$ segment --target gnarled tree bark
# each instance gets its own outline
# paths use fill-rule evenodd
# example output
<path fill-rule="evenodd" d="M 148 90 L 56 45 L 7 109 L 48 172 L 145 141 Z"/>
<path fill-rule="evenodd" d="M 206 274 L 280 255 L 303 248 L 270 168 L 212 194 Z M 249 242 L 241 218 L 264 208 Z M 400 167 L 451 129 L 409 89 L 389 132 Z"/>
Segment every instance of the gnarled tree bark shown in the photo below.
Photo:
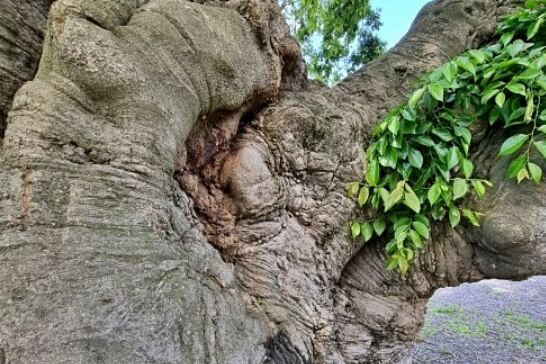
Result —
<path fill-rule="evenodd" d="M 383 243 L 355 244 L 347 236 L 346 225 L 356 211 L 344 192 L 346 183 L 360 178 L 369 128 L 391 107 L 405 98 L 415 77 L 491 37 L 498 16 L 512 7 L 513 0 L 437 0 L 424 7 L 406 37 L 391 51 L 332 89 L 306 82 L 299 51 L 274 0 L 187 1 L 183 0 L 58 0 L 50 10 L 44 47 L 36 77 L 19 89 L 10 110 L 0 154 L 0 363 L 151 363 L 337 363 L 392 362 L 401 360 L 422 322 L 426 301 L 436 288 L 489 277 L 518 278 L 544 273 L 546 255 L 544 186 L 515 185 L 502 179 L 503 162 L 494 157 L 499 135 L 497 130 L 476 136 L 475 157 L 481 166 L 479 173 L 494 180 L 496 186 L 484 201 L 474 201 L 487 215 L 483 228 L 449 230 L 439 225 L 406 279 L 385 270 Z M 0 101 L 7 106 L 22 80 L 31 78 L 41 51 L 38 40 L 28 45 L 23 31 L 8 42 L 35 55 L 22 73 L 19 61 L 1 49 L 2 69 L 20 73 L 17 80 L 4 79 Z M 39 33 L 43 26 L 38 21 L 30 26 Z M 44 5 L 40 17 L 45 17 L 49 7 Z"/>

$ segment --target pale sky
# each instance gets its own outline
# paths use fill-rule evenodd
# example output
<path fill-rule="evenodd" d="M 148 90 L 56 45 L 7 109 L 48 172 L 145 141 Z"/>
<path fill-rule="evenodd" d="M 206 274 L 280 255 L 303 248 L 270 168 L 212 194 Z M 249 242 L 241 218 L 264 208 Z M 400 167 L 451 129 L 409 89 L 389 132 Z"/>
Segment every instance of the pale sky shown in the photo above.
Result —
<path fill-rule="evenodd" d="M 383 25 L 379 31 L 378 34 L 381 39 L 387 42 L 387 47 L 389 48 L 395 45 L 409 29 L 410 26 L 418 12 L 429 0 L 371 0 L 372 7 L 376 9 L 381 8 L 381 20 Z"/>

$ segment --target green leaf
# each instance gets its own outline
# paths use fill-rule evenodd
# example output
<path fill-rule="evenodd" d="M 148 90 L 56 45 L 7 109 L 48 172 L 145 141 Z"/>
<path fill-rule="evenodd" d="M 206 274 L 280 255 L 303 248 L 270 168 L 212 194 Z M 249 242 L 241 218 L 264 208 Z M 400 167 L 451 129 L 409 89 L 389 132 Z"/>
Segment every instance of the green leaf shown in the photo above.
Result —
<path fill-rule="evenodd" d="M 513 32 L 508 32 L 503 34 L 500 39 L 501 43 L 505 46 L 511 41 L 515 33 L 515 32 L 511 31 Z"/>
<path fill-rule="evenodd" d="M 370 160 L 367 167 L 366 177 L 366 181 L 372 186 L 376 186 L 379 180 L 380 172 L 380 168 L 379 164 L 377 160 Z"/>
<path fill-rule="evenodd" d="M 387 211 L 395 205 L 402 199 L 404 191 L 404 187 L 405 183 L 404 181 L 399 181 L 401 182 L 398 182 L 397 186 L 390 194 L 385 204 L 385 212 Z"/>
<path fill-rule="evenodd" d="M 394 270 L 398 265 L 397 256 L 392 256 L 390 257 L 389 257 L 386 263 L 387 264 L 386 269 L 390 271 Z"/>
<path fill-rule="evenodd" d="M 379 163 L 383 166 L 385 167 L 396 168 L 396 166 L 398 158 L 398 154 L 395 148 L 388 146 L 385 154 L 378 157 Z"/>
<path fill-rule="evenodd" d="M 534 37 L 537 33 L 544 19 L 545 18 L 539 18 L 538 20 L 533 23 L 530 24 L 527 30 L 527 38 L 528 40 Z"/>
<path fill-rule="evenodd" d="M 371 131 L 371 135 L 374 137 L 385 130 L 387 126 L 387 124 L 386 120 L 385 120 L 380 123 L 374 126 Z"/>
<path fill-rule="evenodd" d="M 514 78 L 514 80 L 527 80 L 536 78 L 542 74 L 541 70 L 538 69 L 533 67 L 531 67 L 519 75 Z"/>
<path fill-rule="evenodd" d="M 445 181 L 449 181 L 450 179 L 450 174 L 449 170 L 446 169 L 448 168 L 440 164 L 439 164 L 437 165 L 436 166 L 438 171 L 441 175 L 442 177 Z"/>
<path fill-rule="evenodd" d="M 502 145 L 500 149 L 499 156 L 505 156 L 510 155 L 514 153 L 522 147 L 529 138 L 529 135 L 523 134 L 517 134 L 507 139 Z"/>
<path fill-rule="evenodd" d="M 462 215 L 466 217 L 472 225 L 477 226 L 477 227 L 480 226 L 476 215 L 474 212 L 468 209 L 462 209 Z"/>
<path fill-rule="evenodd" d="M 531 51 L 530 53 L 529 51 L 529 58 L 534 58 L 537 56 L 541 55 L 544 50 L 545 47 L 543 45 L 542 47 L 536 48 L 533 47 Z M 542 68 L 543 64 L 541 62 L 542 66 L 539 65 L 538 68 Z M 545 58 L 544 57 L 544 55 L 543 54 L 542 58 L 538 58 L 541 59 Z"/>
<path fill-rule="evenodd" d="M 543 126 L 540 126 L 537 130 L 544 134 L 546 134 L 546 125 L 541 125 Z"/>
<path fill-rule="evenodd" d="M 449 170 L 450 170 L 455 167 L 459 163 L 458 152 L 458 148 L 454 146 L 450 148 L 447 159 L 447 166 Z"/>
<path fill-rule="evenodd" d="M 546 157 L 546 141 L 536 141 L 533 143 L 536 149 L 542 154 L 545 159 Z"/>
<path fill-rule="evenodd" d="M 498 121 L 501 115 L 501 109 L 497 108 L 494 108 L 489 115 L 489 116 L 488 120 L 490 125 L 492 125 L 497 121 Z"/>
<path fill-rule="evenodd" d="M 463 179 L 455 179 L 453 183 L 453 200 L 455 200 L 464 197 L 468 191 L 468 186 L 465 180 Z"/>
<path fill-rule="evenodd" d="M 457 65 L 469 72 L 473 75 L 475 76 L 476 74 L 476 69 L 474 65 L 470 62 L 468 58 L 464 57 L 459 57 L 456 62 L 457 62 Z"/>
<path fill-rule="evenodd" d="M 414 141 L 422 145 L 427 146 L 434 146 L 435 144 L 433 140 L 429 137 L 424 135 L 420 135 L 415 138 Z"/>
<path fill-rule="evenodd" d="M 355 221 L 351 223 L 351 234 L 353 239 L 357 238 L 360 234 L 361 230 L 360 225 L 361 224 Z"/>
<path fill-rule="evenodd" d="M 442 85 L 440 83 L 436 82 L 428 85 L 428 89 L 430 93 L 433 97 L 439 101 L 443 101 L 444 93 L 444 89 Z"/>
<path fill-rule="evenodd" d="M 378 192 L 382 199 L 384 204 L 385 204 L 388 199 L 390 195 L 388 191 L 384 188 L 380 188 Z"/>
<path fill-rule="evenodd" d="M 506 98 L 506 94 L 505 96 L 504 92 L 500 92 L 496 95 L 495 100 L 496 104 L 500 107 L 502 108 L 504 104 Z"/>
<path fill-rule="evenodd" d="M 397 240 L 398 248 L 401 249 L 403 248 L 403 243 L 407 236 L 407 234 L 409 227 L 407 226 L 402 226 L 395 230 L 395 235 L 394 235 L 396 242 Z"/>
<path fill-rule="evenodd" d="M 419 199 L 415 193 L 407 183 L 405 186 L 406 187 L 406 191 L 404 194 L 404 204 L 410 208 L 417 213 L 421 212 L 420 211 L 421 205 Z"/>
<path fill-rule="evenodd" d="M 386 228 L 386 222 L 384 218 L 379 218 L 373 221 L 373 227 L 377 236 L 381 236 L 385 230 Z"/>
<path fill-rule="evenodd" d="M 404 248 L 404 253 L 406 257 L 406 258 L 410 263 L 414 257 L 414 253 L 412 249 L 410 248 Z"/>
<path fill-rule="evenodd" d="M 477 195 L 480 197 L 484 197 L 485 195 L 485 188 L 481 181 L 479 180 L 472 180 L 471 183 L 475 190 Z"/>
<path fill-rule="evenodd" d="M 450 83 L 451 83 L 454 78 L 457 74 L 458 68 L 457 64 L 454 62 L 449 62 L 442 67 L 442 72 L 446 80 Z"/>
<path fill-rule="evenodd" d="M 402 276 L 405 276 L 407 272 L 409 265 L 407 259 L 403 256 L 398 254 L 397 261 L 398 268 Z"/>
<path fill-rule="evenodd" d="M 369 196 L 369 188 L 364 186 L 365 187 L 360 188 L 359 196 L 357 201 L 360 207 L 364 206 L 368 200 Z"/>
<path fill-rule="evenodd" d="M 532 179 L 537 185 L 539 184 L 542 176 L 542 171 L 540 167 L 536 164 L 531 162 L 528 163 L 528 168 Z"/>
<path fill-rule="evenodd" d="M 418 169 L 422 167 L 423 162 L 423 158 L 422 153 L 418 150 L 411 148 L 410 148 L 408 156 L 409 162 L 412 166 Z"/>
<path fill-rule="evenodd" d="M 416 117 L 416 113 L 414 109 L 412 108 L 404 108 L 401 112 L 402 117 L 407 120 L 410 121 L 415 121 Z"/>
<path fill-rule="evenodd" d="M 398 116 L 395 116 L 391 118 L 388 123 L 388 128 L 393 134 L 397 134 L 400 126 L 400 121 Z"/>
<path fill-rule="evenodd" d="M 415 230 L 411 229 L 408 233 L 408 235 L 413 244 L 416 249 L 421 249 L 422 247 L 422 241 L 420 236 Z"/>
<path fill-rule="evenodd" d="M 376 148 L 379 154 L 382 155 L 386 153 L 386 150 L 389 143 L 388 144 L 388 139 L 386 136 L 382 136 L 374 145 L 375 145 L 378 147 Z M 370 158 L 368 159 L 372 160 L 373 158 L 370 154 Z"/>
<path fill-rule="evenodd" d="M 394 230 L 398 230 L 400 227 L 404 226 L 409 227 L 410 221 L 411 220 L 407 217 L 397 217 L 395 221 L 394 220 L 393 228 Z"/>
<path fill-rule="evenodd" d="M 534 9 L 538 7 L 539 5 L 541 0 L 526 0 L 524 4 L 524 7 L 528 9 Z"/>
<path fill-rule="evenodd" d="M 439 220 L 442 218 L 444 211 L 443 207 L 439 206 L 440 205 L 435 205 L 432 210 L 431 214 L 434 220 L 438 221 Z"/>
<path fill-rule="evenodd" d="M 449 211 L 449 218 L 450 224 L 452 228 L 456 227 L 459 223 L 461 218 L 460 211 L 455 207 L 451 207 Z"/>
<path fill-rule="evenodd" d="M 517 182 L 518 184 L 525 179 L 529 179 L 529 175 L 528 171 L 524 168 L 520 169 L 520 171 L 518 171 L 517 178 Z"/>
<path fill-rule="evenodd" d="M 355 197 L 359 190 L 360 186 L 359 182 L 353 182 L 349 184 L 347 188 L 348 194 L 348 195 L 350 198 L 354 198 Z"/>
<path fill-rule="evenodd" d="M 525 112 L 524 117 L 524 121 L 527 122 L 528 122 L 532 120 L 532 116 L 534 109 L 534 101 L 532 97 L 529 97 Z"/>
<path fill-rule="evenodd" d="M 517 108 L 513 110 L 508 119 L 508 122 L 511 123 L 516 120 L 523 116 L 525 112 L 525 108 L 521 107 L 517 107 Z M 506 127 L 505 128 L 509 126 L 509 124 L 508 124 L 504 126 Z"/>
<path fill-rule="evenodd" d="M 488 80 L 491 76 L 495 74 L 495 70 L 494 68 L 490 68 L 488 71 L 484 72 L 483 76 L 482 76 L 484 80 Z"/>
<path fill-rule="evenodd" d="M 428 227 L 430 224 L 428 219 L 425 215 L 421 214 L 418 214 L 414 216 L 415 221 L 418 221 L 422 223 L 426 226 Z"/>
<path fill-rule="evenodd" d="M 526 93 L 526 89 L 524 85 L 520 83 L 511 83 L 506 86 L 506 87 L 508 90 L 515 94 L 518 94 L 523 96 L 527 96 Z"/>
<path fill-rule="evenodd" d="M 411 107 L 415 107 L 420 100 L 421 100 L 423 95 L 425 91 L 425 89 L 424 87 L 415 91 L 410 98 L 408 104 Z"/>
<path fill-rule="evenodd" d="M 373 235 L 373 229 L 370 223 L 366 222 L 364 223 L 362 223 L 360 228 L 360 232 L 365 242 L 369 241 Z"/>
<path fill-rule="evenodd" d="M 415 221 L 411 223 L 413 227 L 423 238 L 428 239 L 429 237 L 429 230 L 427 226 L 421 222 L 417 221 Z"/>
<path fill-rule="evenodd" d="M 441 194 L 441 188 L 440 183 L 437 182 L 428 190 L 427 197 L 431 206 L 434 205 L 439 198 Z"/>
<path fill-rule="evenodd" d="M 485 53 L 481 50 L 476 50 L 472 49 L 474 50 L 469 50 L 469 53 L 477 60 L 479 64 L 484 63 L 486 59 Z"/>
<path fill-rule="evenodd" d="M 494 90 L 490 90 L 483 95 L 481 99 L 481 103 L 484 104 L 486 104 L 489 99 L 490 99 L 498 93 L 501 91 L 498 89 L 492 89 Z"/>
<path fill-rule="evenodd" d="M 524 168 L 526 161 L 526 156 L 527 155 L 523 154 L 513 160 L 508 166 L 506 174 L 507 178 L 514 178 L 516 177 L 518 172 L 523 168 Z"/>
<path fill-rule="evenodd" d="M 453 136 L 448 129 L 438 129 L 436 128 L 432 130 L 433 135 L 434 134 L 444 141 L 448 142 L 452 140 L 453 140 L 454 137 Z"/>
<path fill-rule="evenodd" d="M 471 140 L 471 134 L 469 130 L 467 128 L 463 127 L 456 126 L 455 128 L 454 126 L 455 135 L 462 137 L 464 141 L 466 144 L 470 144 Z"/>
<path fill-rule="evenodd" d="M 474 169 L 474 167 L 471 161 L 467 159 L 463 159 L 462 164 L 462 169 L 463 173 L 467 179 L 471 177 Z"/>

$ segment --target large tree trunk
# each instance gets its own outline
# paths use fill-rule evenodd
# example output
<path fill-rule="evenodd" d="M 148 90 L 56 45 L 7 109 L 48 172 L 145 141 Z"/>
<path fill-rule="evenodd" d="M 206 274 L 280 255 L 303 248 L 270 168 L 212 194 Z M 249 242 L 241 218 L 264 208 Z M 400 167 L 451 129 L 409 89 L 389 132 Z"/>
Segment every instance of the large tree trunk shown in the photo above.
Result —
<path fill-rule="evenodd" d="M 512 0 L 438 0 L 424 7 L 407 36 L 390 52 L 331 90 L 306 81 L 297 44 L 291 37 L 274 0 L 185 1 L 181 0 L 60 0 L 51 7 L 39 69 L 33 80 L 19 89 L 11 107 L 0 152 L 0 363 L 333 363 L 394 362 L 401 360 L 422 322 L 426 301 L 436 288 L 489 277 L 520 278 L 546 272 L 545 186 L 516 185 L 502 180 L 503 162 L 494 158 L 499 136 L 497 131 L 476 136 L 475 155 L 482 175 L 497 182 L 486 200 L 473 202 L 488 214 L 482 229 L 459 228 L 454 232 L 439 225 L 406 279 L 384 269 L 384 244 L 379 241 L 362 246 L 349 240 L 346 225 L 356 211 L 344 192 L 345 184 L 361 177 L 368 130 L 391 107 L 404 99 L 415 77 L 467 49 L 489 40 L 498 16 L 509 9 Z M 1 78 L 0 105 L 8 105 L 22 80 L 32 78 L 41 49 L 39 40 L 28 41 L 28 32 L 20 32 L 7 42 L 32 56 L 22 69 L 20 58 L 0 47 L 1 70 L 13 71 L 14 79 Z M 39 34 L 50 3 L 43 1 L 42 13 L 28 26 Z M 11 7 L 12 14 L 21 14 L 26 7 Z M 2 9 L 12 0 L 2 0 Z"/>

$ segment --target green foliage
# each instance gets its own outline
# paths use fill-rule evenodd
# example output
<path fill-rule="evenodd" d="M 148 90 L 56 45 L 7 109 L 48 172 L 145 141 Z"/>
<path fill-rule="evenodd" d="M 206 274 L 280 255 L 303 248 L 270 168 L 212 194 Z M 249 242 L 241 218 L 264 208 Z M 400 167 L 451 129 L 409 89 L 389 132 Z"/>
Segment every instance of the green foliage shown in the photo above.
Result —
<path fill-rule="evenodd" d="M 542 334 L 546 333 L 546 322 L 534 320 L 534 319 L 527 315 L 518 313 L 510 309 L 503 311 L 503 315 L 506 321 L 510 322 L 509 323 L 518 325 L 522 330 L 535 331 Z"/>
<path fill-rule="evenodd" d="M 344 74 L 352 72 L 362 65 L 371 61 L 384 51 L 386 45 L 375 34 L 381 25 L 378 12 L 371 8 L 368 0 L 278 0 L 289 22 L 293 26 L 295 35 L 302 45 L 304 54 L 307 61 L 309 74 L 314 78 L 331 84 L 340 80 Z"/>
<path fill-rule="evenodd" d="M 396 269 L 404 276 L 417 251 L 422 248 L 422 241 L 430 237 L 431 220 L 448 220 L 453 228 L 464 218 L 473 226 L 479 226 L 480 213 L 459 206 L 471 192 L 482 198 L 491 182 L 474 177 L 474 167 L 469 154 L 472 138 L 471 127 L 479 121 L 503 127 L 508 137 L 499 150 L 498 156 L 511 158 L 506 174 L 507 178 L 516 178 L 518 183 L 526 179 L 539 183 L 543 175 L 538 158 L 546 158 L 546 111 L 544 99 L 546 92 L 546 76 L 543 70 L 546 63 L 546 28 L 543 21 L 546 16 L 546 0 L 527 1 L 525 8 L 503 19 L 498 29 L 499 41 L 483 48 L 469 51 L 423 77 L 417 90 L 412 93 L 407 103 L 392 110 L 372 131 L 374 140 L 367 152 L 367 166 L 364 181 L 352 183 L 351 196 L 360 193 L 359 206 L 367 210 L 369 205 L 377 212 L 374 220 L 352 223 L 361 226 L 380 225 L 382 229 L 353 230 L 353 239 L 363 235 L 365 241 L 370 240 L 374 232 L 376 236 L 387 235 L 387 269 Z"/>

